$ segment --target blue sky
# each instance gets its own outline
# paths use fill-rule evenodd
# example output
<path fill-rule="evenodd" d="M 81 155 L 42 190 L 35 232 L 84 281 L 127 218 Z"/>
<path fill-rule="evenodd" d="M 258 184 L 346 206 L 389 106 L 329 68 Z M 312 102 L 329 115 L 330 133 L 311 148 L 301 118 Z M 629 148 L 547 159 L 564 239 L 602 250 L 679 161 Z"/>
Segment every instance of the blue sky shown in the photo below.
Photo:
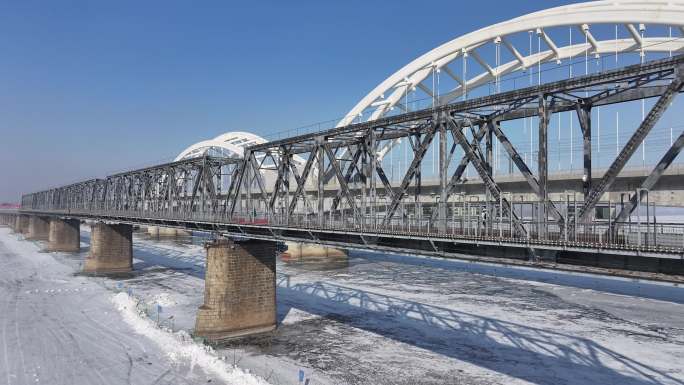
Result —
<path fill-rule="evenodd" d="M 412 59 L 442 43 L 469 31 L 533 11 L 569 2 L 565 1 L 528 1 L 500 2 L 500 6 L 481 9 L 481 2 L 442 1 L 423 2 L 377 1 L 275 1 L 271 2 L 183 1 L 49 2 L 28 0 L 0 2 L 0 201 L 15 201 L 20 193 L 81 180 L 172 158 L 187 145 L 232 130 L 247 130 L 263 135 L 341 116 L 378 83 Z"/>

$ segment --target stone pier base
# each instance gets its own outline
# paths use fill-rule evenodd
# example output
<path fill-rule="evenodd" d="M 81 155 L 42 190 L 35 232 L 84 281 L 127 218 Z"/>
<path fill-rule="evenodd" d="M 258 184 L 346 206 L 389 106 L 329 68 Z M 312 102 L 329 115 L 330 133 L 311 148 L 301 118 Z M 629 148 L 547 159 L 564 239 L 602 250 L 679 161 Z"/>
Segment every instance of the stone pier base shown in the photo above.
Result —
<path fill-rule="evenodd" d="M 14 225 L 14 217 L 8 214 L 3 214 L 1 215 L 0 216 L 0 226 L 6 227 L 5 226 L 13 227 Z"/>
<path fill-rule="evenodd" d="M 147 232 L 149 236 L 154 237 L 158 237 L 159 235 L 159 227 L 157 226 L 147 226 Z"/>
<path fill-rule="evenodd" d="M 77 219 L 67 219 L 51 218 L 49 225 L 49 233 L 47 251 L 69 252 L 78 252 L 80 249 L 80 221 Z"/>
<path fill-rule="evenodd" d="M 347 251 L 343 249 L 316 244 L 296 242 L 285 242 L 287 250 L 281 253 L 282 262 L 299 264 L 303 267 L 307 267 L 322 270 L 327 270 L 344 268 L 349 266 L 349 260 Z"/>
<path fill-rule="evenodd" d="M 132 270 L 132 226 L 125 224 L 116 224 L 94 223 L 91 228 L 91 247 L 89 255 L 86 257 L 84 265 L 84 272 L 91 273 L 117 273 L 128 272 Z"/>
<path fill-rule="evenodd" d="M 322 245 L 298 242 L 285 242 L 287 249 L 283 254 L 287 254 L 290 259 L 303 259 L 312 260 L 319 259 L 324 260 L 330 258 L 347 257 L 347 250 Z"/>
<path fill-rule="evenodd" d="M 276 243 L 258 240 L 250 240 L 239 242 L 221 239 L 206 244 L 207 254 L 204 303 L 199 309 L 196 320 L 195 335 L 207 338 L 212 341 L 218 341 L 272 331 L 276 326 L 275 277 L 276 265 Z"/>
<path fill-rule="evenodd" d="M 25 215 L 17 215 L 15 219 L 15 221 L 14 232 L 18 234 L 26 234 L 28 233 L 29 221 L 29 217 Z"/>
<path fill-rule="evenodd" d="M 169 227 L 159 226 L 148 226 L 147 231 L 150 236 L 155 238 L 160 237 L 171 237 L 188 236 L 192 233 L 186 230 Z"/>
<path fill-rule="evenodd" d="M 33 215 L 29 217 L 29 226 L 28 230 L 27 239 L 36 240 L 48 240 L 49 236 L 50 222 L 48 217 L 44 217 Z"/>

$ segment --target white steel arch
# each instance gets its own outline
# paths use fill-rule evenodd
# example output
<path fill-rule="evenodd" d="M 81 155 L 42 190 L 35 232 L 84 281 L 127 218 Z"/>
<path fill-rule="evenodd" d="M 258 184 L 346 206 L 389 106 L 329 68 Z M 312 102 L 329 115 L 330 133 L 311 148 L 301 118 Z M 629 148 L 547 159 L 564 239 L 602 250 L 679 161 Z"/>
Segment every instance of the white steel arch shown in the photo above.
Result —
<path fill-rule="evenodd" d="M 234 131 L 222 134 L 212 139 L 201 141 L 194 144 L 183 150 L 174 160 L 174 161 L 203 156 L 211 151 L 220 151 L 222 156 L 234 158 L 243 158 L 245 148 L 253 145 L 267 143 L 266 139 L 252 133 L 240 131 Z M 306 162 L 299 156 L 294 155 L 291 160 L 297 165 L 295 166 L 303 168 Z M 260 163 L 266 155 L 259 154 L 255 156 Z M 273 167 L 262 168 L 262 175 L 268 170 L 274 171 Z M 275 159 L 279 158 L 277 154 L 272 155 Z M 269 163 L 270 159 L 265 159 L 265 163 Z"/>
<path fill-rule="evenodd" d="M 371 120 L 383 117 L 396 107 L 402 110 L 409 110 L 409 105 L 400 103 L 407 93 L 419 90 L 435 104 L 447 103 L 469 92 L 499 79 L 503 76 L 527 68 L 582 55 L 597 57 L 603 54 L 639 53 L 642 57 L 649 52 L 668 53 L 684 51 L 684 1 L 640 0 L 624 0 L 620 1 L 595 1 L 552 8 L 532 13 L 484 28 L 456 38 L 420 56 L 387 78 L 356 104 L 337 125 L 344 126 L 366 116 Z M 524 50 L 514 44 L 508 37 L 523 33 L 533 35 L 544 43 L 544 49 L 534 53 L 522 54 Z M 445 73 L 457 86 L 442 94 L 425 81 L 436 73 Z M 560 43 L 554 39 L 550 30 L 559 27 L 568 27 L 575 31 L 579 44 Z M 592 33 L 592 29 L 600 25 L 619 26 L 622 38 L 602 36 Z M 492 62 L 490 56 L 477 53 L 488 46 L 496 46 L 496 62 Z M 650 26 L 667 26 L 670 33 L 664 35 L 662 27 L 647 37 L 643 33 Z M 513 60 L 501 63 L 499 50 L 504 50 Z M 462 71 L 458 73 L 450 68 L 451 63 L 462 62 Z M 396 142 L 379 149 L 379 155 L 381 159 Z"/>
<path fill-rule="evenodd" d="M 243 157 L 245 148 L 252 145 L 265 143 L 266 140 L 252 133 L 236 131 L 222 134 L 212 139 L 198 142 L 184 149 L 175 159 L 175 161 L 190 158 L 202 156 L 212 149 L 219 149 L 226 150 L 229 157 Z"/>

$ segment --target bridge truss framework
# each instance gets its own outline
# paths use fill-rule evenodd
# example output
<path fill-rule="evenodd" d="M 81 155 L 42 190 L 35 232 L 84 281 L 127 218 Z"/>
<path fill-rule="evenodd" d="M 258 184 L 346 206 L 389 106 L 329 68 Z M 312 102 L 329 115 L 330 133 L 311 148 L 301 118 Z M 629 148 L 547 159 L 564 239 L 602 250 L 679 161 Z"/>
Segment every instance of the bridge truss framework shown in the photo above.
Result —
<path fill-rule="evenodd" d="M 317 242 L 340 246 L 440 254 L 454 252 L 459 244 L 479 244 L 557 250 L 571 250 L 681 258 L 684 248 L 684 232 L 680 226 L 633 223 L 626 221 L 677 155 L 684 144 L 684 131 L 677 139 L 628 201 L 614 205 L 617 214 L 604 220 L 595 217 L 596 208 L 624 166 L 682 88 L 684 80 L 684 55 L 468 100 L 315 133 L 245 147 L 243 158 L 195 157 L 22 196 L 22 212 L 143 223 L 152 223 L 211 230 L 245 237 Z M 550 114 L 574 110 L 580 122 L 584 141 L 584 198 L 579 201 L 551 201 L 548 194 L 548 133 Z M 647 98 L 658 99 L 598 183 L 592 184 L 591 108 Z M 496 137 L 537 197 L 537 201 L 516 202 L 500 188 L 492 171 L 492 137 Z M 501 122 L 538 116 L 539 149 L 537 170 L 531 170 L 504 131 Z M 408 140 L 414 156 L 398 187 L 390 185 L 377 151 L 396 139 Z M 421 170 L 429 147 L 435 141 L 439 149 L 439 194 L 426 197 L 421 188 Z M 487 199 L 483 202 L 470 202 L 458 193 L 465 169 L 470 163 L 485 185 Z M 454 157 L 459 146 L 465 155 L 459 160 Z M 292 159 L 305 159 L 304 165 Z M 336 189 L 325 188 L 336 183 Z"/>

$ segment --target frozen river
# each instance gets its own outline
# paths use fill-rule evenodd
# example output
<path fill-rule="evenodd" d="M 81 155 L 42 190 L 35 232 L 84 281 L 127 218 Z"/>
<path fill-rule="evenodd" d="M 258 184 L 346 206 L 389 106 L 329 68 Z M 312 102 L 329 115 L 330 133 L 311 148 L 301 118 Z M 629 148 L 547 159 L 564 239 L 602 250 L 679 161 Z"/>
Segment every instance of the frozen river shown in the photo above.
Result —
<path fill-rule="evenodd" d="M 278 262 L 278 330 L 272 337 L 252 339 L 210 352 L 186 338 L 203 297 L 204 249 L 200 245 L 173 240 L 159 241 L 137 234 L 134 244 L 134 273 L 119 279 L 77 275 L 89 244 L 89 233 L 83 230 L 81 254 L 41 253 L 39 243 L 21 241 L 7 229 L 0 229 L 0 339 L 0 384 L 68 384 L 237 383 L 297 384 L 300 369 L 311 384 L 684 384 L 684 288 L 672 285 L 427 258 L 355 252 L 346 260 L 305 263 Z M 158 316 L 163 327 L 174 331 L 163 331 L 154 327 Z"/>

